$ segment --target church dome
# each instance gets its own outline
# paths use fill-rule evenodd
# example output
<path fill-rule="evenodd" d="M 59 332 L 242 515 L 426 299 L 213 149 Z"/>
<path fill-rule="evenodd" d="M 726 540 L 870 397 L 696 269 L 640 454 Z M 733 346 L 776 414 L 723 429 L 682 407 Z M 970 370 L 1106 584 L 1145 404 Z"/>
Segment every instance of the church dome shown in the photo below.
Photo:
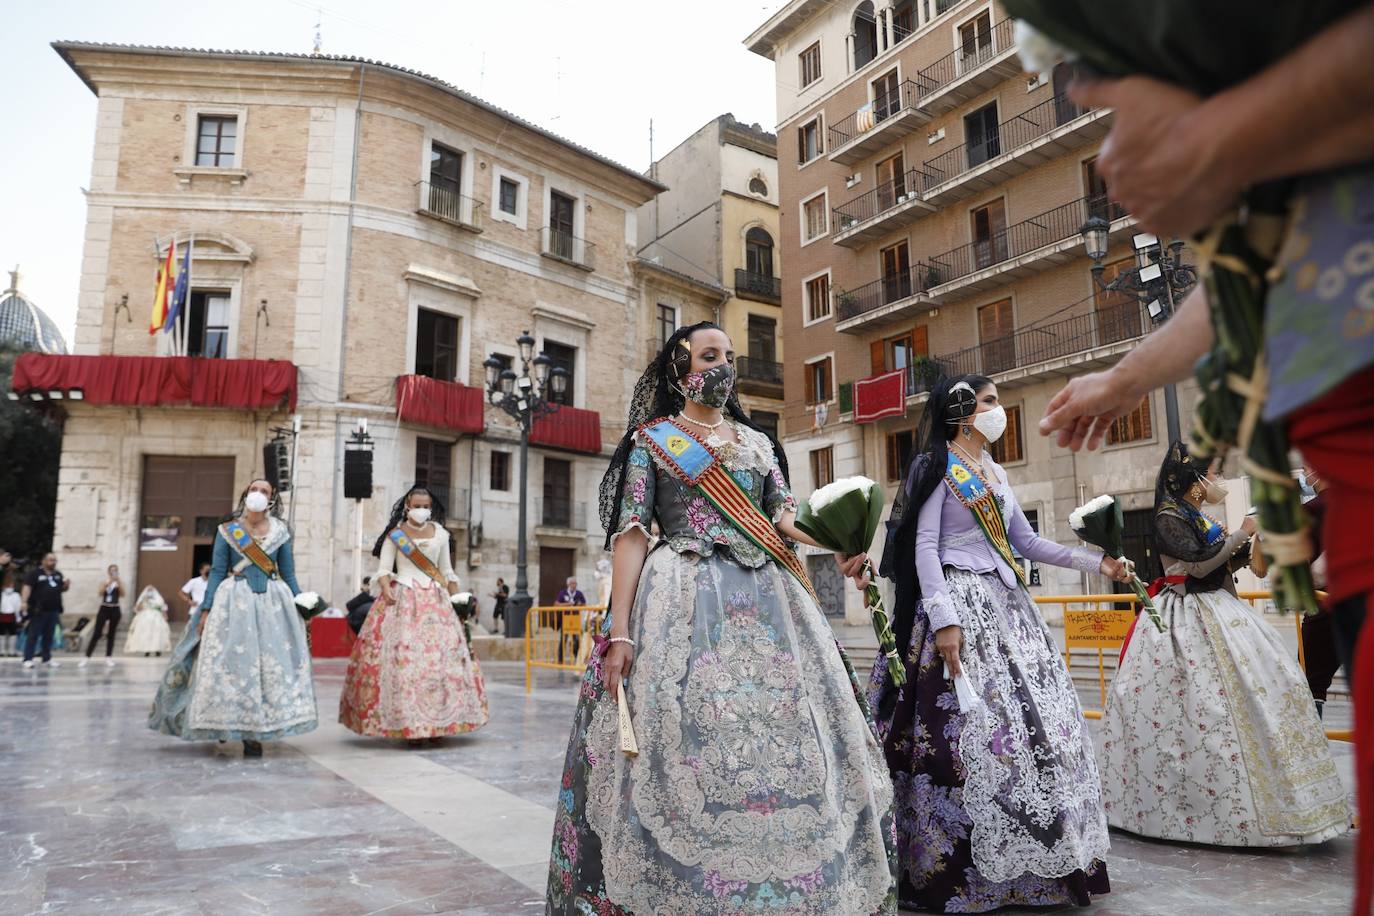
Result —
<path fill-rule="evenodd" d="M 14 346 L 24 350 L 53 354 L 65 354 L 67 350 L 66 342 L 57 326 L 49 316 L 18 290 L 18 269 L 10 273 L 10 285 L 0 296 L 0 345 Z"/>

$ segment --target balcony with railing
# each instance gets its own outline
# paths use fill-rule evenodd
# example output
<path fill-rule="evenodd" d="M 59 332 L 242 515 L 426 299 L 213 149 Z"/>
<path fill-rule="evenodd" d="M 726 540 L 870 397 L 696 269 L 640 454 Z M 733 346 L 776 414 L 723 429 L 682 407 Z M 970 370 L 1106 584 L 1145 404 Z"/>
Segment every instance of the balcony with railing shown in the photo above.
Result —
<path fill-rule="evenodd" d="M 561 534 L 573 532 L 580 534 L 586 533 L 587 518 L 586 503 L 564 498 L 535 497 L 536 534 L 542 533 L 537 529 L 544 529 L 548 533 Z"/>
<path fill-rule="evenodd" d="M 1003 81 L 1022 72 L 1014 41 L 1012 19 L 1004 19 L 993 26 L 990 32 L 982 34 L 967 48 L 962 45 L 930 66 L 920 70 L 915 79 L 922 86 L 922 95 L 917 104 L 931 117 L 938 116 L 970 100 Z"/>
<path fill-rule="evenodd" d="M 781 362 L 749 356 L 737 356 L 735 363 L 738 387 L 741 393 L 771 398 L 783 398 L 783 367 Z"/>
<path fill-rule="evenodd" d="M 1045 101 L 999 124 L 992 130 L 925 162 L 922 167 L 922 196 L 927 203 L 938 206 L 988 189 L 1051 159 L 1103 136 L 1109 130 L 1109 109 L 1084 109 L 1065 96 L 1058 96 Z"/>
<path fill-rule="evenodd" d="M 1135 224 L 1124 208 L 1102 195 L 1075 200 L 1007 227 L 986 239 L 973 242 L 929 258 L 926 263 L 929 273 L 929 298 L 936 303 L 949 302 L 982 290 L 1005 285 L 1010 279 L 1039 272 L 1082 256 L 1081 228 L 1089 218 L 1095 216 L 1107 219 L 1114 235 Z"/>
<path fill-rule="evenodd" d="M 870 102 L 844 118 L 830 125 L 828 130 L 829 160 L 847 165 L 855 164 L 878 150 L 915 131 L 929 121 L 929 115 L 916 104 L 924 89 L 914 80 L 905 80 L 893 89 L 879 94 Z"/>
<path fill-rule="evenodd" d="M 438 498 L 444 508 L 446 528 L 466 524 L 470 517 L 469 489 L 427 483 L 423 484 Z"/>
<path fill-rule="evenodd" d="M 738 267 L 735 271 L 734 289 L 738 297 L 777 305 L 781 305 L 781 279 L 770 275 L 752 272 Z"/>
<path fill-rule="evenodd" d="M 898 228 L 911 223 L 935 209 L 921 199 L 920 192 L 922 172 L 914 167 L 896 178 L 834 208 L 834 244 L 852 248 L 857 248 Z"/>
<path fill-rule="evenodd" d="M 591 271 L 595 269 L 595 247 L 592 243 L 561 229 L 546 226 L 541 229 L 541 253 L 546 257 L 583 270 Z"/>
<path fill-rule="evenodd" d="M 484 205 L 479 201 L 462 195 L 450 188 L 427 181 L 421 181 L 417 183 L 420 195 L 418 210 L 420 214 L 478 234 L 483 231 Z"/>
<path fill-rule="evenodd" d="M 857 288 L 837 291 L 835 295 L 836 311 L 836 330 L 849 333 L 864 333 L 893 324 L 908 324 L 919 312 L 932 304 L 928 296 L 930 277 L 926 265 L 918 264 L 905 271 L 893 273 Z"/>

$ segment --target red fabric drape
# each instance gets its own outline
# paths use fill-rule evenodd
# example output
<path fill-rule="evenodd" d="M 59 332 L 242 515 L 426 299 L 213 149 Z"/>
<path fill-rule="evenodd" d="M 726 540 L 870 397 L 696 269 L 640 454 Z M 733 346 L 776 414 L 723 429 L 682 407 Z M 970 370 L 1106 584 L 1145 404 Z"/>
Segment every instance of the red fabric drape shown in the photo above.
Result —
<path fill-rule="evenodd" d="M 602 449 L 599 412 L 562 405 L 555 413 L 536 418 L 531 428 L 530 443 L 567 449 L 590 454 L 597 454 Z"/>
<path fill-rule="evenodd" d="M 465 433 L 481 433 L 484 428 L 482 389 L 453 382 L 446 382 L 423 376 L 408 375 L 398 377 L 396 387 L 397 414 L 400 420 Z"/>
<path fill-rule="evenodd" d="M 100 406 L 186 406 L 249 409 L 285 406 L 294 411 L 297 397 L 297 368 L 289 361 L 208 359 L 184 357 L 86 356 L 30 353 L 21 355 L 15 363 L 11 387 L 14 392 L 81 390 L 85 402 Z"/>
<path fill-rule="evenodd" d="M 867 423 L 890 417 L 906 416 L 906 369 L 898 369 L 854 382 L 854 422 L 858 424 Z"/>

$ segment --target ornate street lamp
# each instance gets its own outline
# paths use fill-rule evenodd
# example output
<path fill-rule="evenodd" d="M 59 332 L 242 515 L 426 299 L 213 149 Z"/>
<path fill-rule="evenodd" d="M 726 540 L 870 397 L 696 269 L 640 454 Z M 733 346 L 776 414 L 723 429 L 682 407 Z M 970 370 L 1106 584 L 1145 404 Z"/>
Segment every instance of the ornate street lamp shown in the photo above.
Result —
<path fill-rule="evenodd" d="M 1096 286 L 1105 292 L 1127 295 L 1144 307 L 1153 324 L 1160 325 L 1173 315 L 1176 305 L 1194 286 L 1198 279 L 1196 268 L 1182 261 L 1183 241 L 1174 238 L 1166 247 L 1151 233 L 1136 234 L 1131 241 L 1137 266 L 1119 272 L 1111 282 L 1104 282 L 1105 265 L 1101 261 L 1107 255 L 1110 223 L 1102 217 L 1093 216 L 1086 221 L 1080 232 L 1087 255 L 1094 262 L 1091 270 Z M 1170 384 L 1165 389 L 1167 431 L 1171 442 L 1181 438 L 1176 385 Z"/>
<path fill-rule="evenodd" d="M 520 452 L 517 551 L 517 569 L 514 592 L 507 605 L 505 616 L 505 636 L 524 637 L 527 613 L 533 602 L 528 590 L 527 559 L 527 475 L 529 435 L 534 418 L 556 412 L 559 408 L 557 401 L 566 391 L 569 378 L 566 369 L 552 366 L 552 360 L 545 354 L 534 355 L 535 339 L 525 330 L 516 340 L 521 371 L 519 375 L 494 354 L 483 362 L 488 402 L 514 418 L 520 427 Z"/>

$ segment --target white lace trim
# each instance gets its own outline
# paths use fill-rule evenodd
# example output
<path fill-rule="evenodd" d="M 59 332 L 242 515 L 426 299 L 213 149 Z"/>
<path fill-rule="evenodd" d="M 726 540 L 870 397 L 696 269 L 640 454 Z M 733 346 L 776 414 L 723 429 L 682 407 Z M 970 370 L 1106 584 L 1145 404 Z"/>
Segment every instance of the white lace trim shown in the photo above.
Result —
<path fill-rule="evenodd" d="M 609 542 L 611 551 L 614 551 L 616 544 L 621 537 L 633 529 L 637 529 L 643 532 L 650 544 L 654 542 L 654 537 L 649 529 L 640 521 L 633 521 L 624 524 L 621 529 L 612 535 Z"/>
<path fill-rule="evenodd" d="M 1095 548 L 1077 547 L 1072 549 L 1070 562 L 1073 569 L 1090 574 L 1099 573 L 1104 552 Z"/>

